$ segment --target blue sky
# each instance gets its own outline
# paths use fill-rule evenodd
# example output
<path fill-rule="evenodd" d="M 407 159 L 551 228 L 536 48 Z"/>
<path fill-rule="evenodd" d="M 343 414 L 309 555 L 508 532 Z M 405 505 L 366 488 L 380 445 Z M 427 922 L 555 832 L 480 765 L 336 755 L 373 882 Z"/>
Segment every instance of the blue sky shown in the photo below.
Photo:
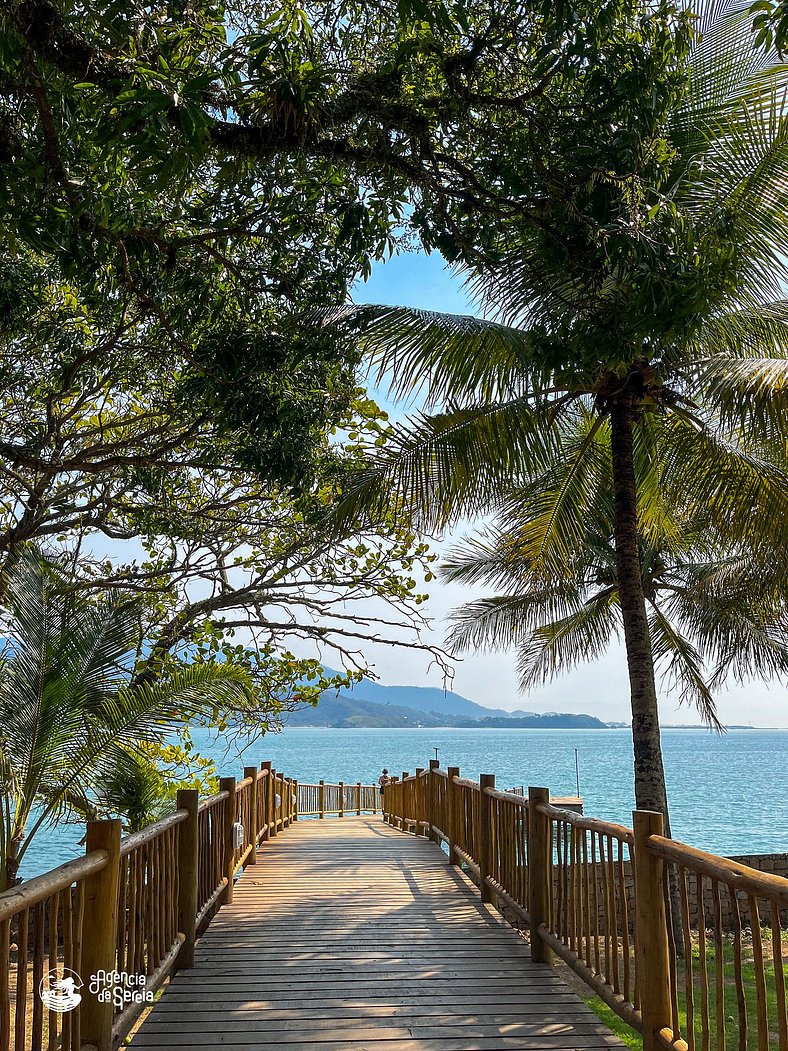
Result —
<path fill-rule="evenodd" d="M 521 708 L 538 711 L 588 712 L 608 721 L 629 721 L 628 688 L 624 650 L 618 645 L 600 661 L 580 668 L 549 685 L 524 695 L 518 692 L 512 652 L 480 653 L 465 657 L 456 667 L 453 689 L 482 704 L 510 709 Z M 438 254 L 408 253 L 376 266 L 369 281 L 358 285 L 354 291 L 355 301 L 413 306 L 449 312 L 474 313 L 474 308 L 459 279 L 447 270 Z M 779 684 L 752 682 L 718 694 L 719 711 L 724 722 L 788 727 L 788 691 Z M 421 652 L 377 647 L 368 655 L 382 683 L 442 685 L 442 675 Z M 449 610 L 475 595 L 467 589 L 435 583 L 429 585 L 430 597 L 428 613 L 433 623 L 430 641 L 440 644 L 445 636 Z M 679 707 L 664 685 L 661 691 L 662 720 L 671 723 L 698 723 L 694 711 Z M 378 401 L 400 419 L 408 412 L 405 406 L 392 405 L 384 392 L 378 391 Z M 452 543 L 449 536 L 439 547 Z"/>

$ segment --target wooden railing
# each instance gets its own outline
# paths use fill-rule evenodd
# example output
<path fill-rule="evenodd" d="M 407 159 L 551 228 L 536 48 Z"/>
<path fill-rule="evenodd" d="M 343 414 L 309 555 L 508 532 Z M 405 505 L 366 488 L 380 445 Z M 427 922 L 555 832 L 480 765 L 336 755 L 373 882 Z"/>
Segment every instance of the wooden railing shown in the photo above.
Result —
<path fill-rule="evenodd" d="M 786 975 L 788 971 L 788 879 L 767 874 L 665 837 L 661 814 L 633 811 L 633 829 L 580 815 L 555 804 L 545 788 L 530 788 L 527 798 L 495 790 L 495 777 L 484 774 L 478 783 L 461 778 L 457 767 L 442 771 L 433 761 L 428 769 L 395 779 L 384 789 L 383 819 L 404 831 L 425 835 L 446 846 L 451 863 L 464 865 L 479 886 L 482 898 L 530 928 L 532 958 L 548 962 L 557 954 L 613 1010 L 643 1036 L 644 1051 L 750 1051 L 788 1051 L 788 1015 L 786 1009 Z"/>
<path fill-rule="evenodd" d="M 216 795 L 200 802 L 197 791 L 179 791 L 175 813 L 138 833 L 122 838 L 120 820 L 88 822 L 85 856 L 0 894 L 0 1051 L 81 1051 L 86 1045 L 109 1051 L 125 1038 L 154 993 L 174 970 L 193 965 L 195 940 L 221 906 L 232 901 L 234 879 L 245 866 L 256 863 L 259 847 L 298 820 L 300 803 L 308 814 L 312 785 L 302 785 L 263 762 L 261 768 L 245 767 L 243 780 L 224 778 Z M 57 971 L 57 978 L 73 976 L 81 1003 L 64 1013 L 48 1009 L 39 992 L 42 985 L 46 994 L 49 971 Z M 375 810 L 379 801 L 372 785 L 348 785 L 322 814 Z M 125 973 L 145 985 L 127 985 L 112 972 Z"/>
<path fill-rule="evenodd" d="M 376 786 L 359 782 L 347 784 L 343 782 L 329 783 L 322 781 L 315 783 L 298 783 L 298 813 L 302 816 L 316 816 L 322 819 L 325 815 L 335 814 L 341 817 L 347 814 L 377 813 L 380 808 L 379 791 Z"/>

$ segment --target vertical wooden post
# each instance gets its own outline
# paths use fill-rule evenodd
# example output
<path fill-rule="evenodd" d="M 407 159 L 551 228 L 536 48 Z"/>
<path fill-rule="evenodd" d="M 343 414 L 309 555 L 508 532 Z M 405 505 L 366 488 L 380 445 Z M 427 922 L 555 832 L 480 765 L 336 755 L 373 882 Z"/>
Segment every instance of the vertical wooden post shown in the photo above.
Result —
<path fill-rule="evenodd" d="M 269 796 L 270 816 L 270 835 L 273 839 L 278 833 L 277 824 L 278 816 L 276 802 L 276 796 L 278 793 L 278 778 L 275 768 L 271 767 L 270 772 L 270 792 Z"/>
<path fill-rule="evenodd" d="M 397 827 L 397 818 L 393 809 L 395 795 L 393 789 L 388 795 L 389 802 L 388 805 L 388 823 L 394 827 Z M 400 779 L 394 775 L 390 775 L 389 781 L 389 785 L 394 786 Z"/>
<path fill-rule="evenodd" d="M 422 809 L 423 797 L 422 792 L 424 783 L 422 777 L 425 769 L 417 767 L 415 770 L 415 781 L 414 790 L 416 821 L 415 835 L 427 835 L 427 831 L 424 823 L 426 819 Z"/>
<path fill-rule="evenodd" d="M 493 858 L 492 854 L 493 844 L 493 800 L 484 789 L 495 789 L 495 775 L 489 774 L 481 774 L 479 784 L 480 797 L 479 802 L 479 845 L 480 893 L 482 902 L 490 902 L 492 896 L 487 881 L 493 866 Z"/>
<path fill-rule="evenodd" d="M 271 778 L 271 761 L 265 761 L 261 763 L 261 770 L 267 771 L 267 775 L 261 782 L 261 787 L 264 793 L 264 804 L 262 808 L 262 816 L 264 828 L 262 838 L 267 841 L 270 837 L 270 830 L 269 826 L 270 818 L 270 803 L 272 791 Z"/>
<path fill-rule="evenodd" d="M 436 823 L 436 808 L 435 804 L 436 796 L 436 781 L 437 775 L 433 772 L 439 769 L 439 760 L 432 758 L 429 762 L 429 769 L 427 783 L 427 808 L 428 836 L 432 842 L 438 843 L 439 839 L 437 834 L 434 829 Z"/>
<path fill-rule="evenodd" d="M 223 861 L 222 872 L 227 881 L 226 891 L 223 904 L 231 904 L 233 900 L 234 864 L 233 826 L 235 822 L 236 804 L 236 779 L 232 777 L 220 778 L 219 785 L 220 792 L 228 791 L 229 795 L 225 808 L 225 819 L 223 833 Z"/>
<path fill-rule="evenodd" d="M 293 804 L 293 820 L 297 823 L 299 815 L 299 782 L 295 778 L 292 782 L 292 790 L 294 799 Z"/>
<path fill-rule="evenodd" d="M 664 821 L 662 813 L 636 810 L 633 814 L 634 843 L 633 866 L 635 889 L 635 958 L 643 1026 L 643 1051 L 654 1051 L 658 1047 L 657 1035 L 661 1029 L 671 1025 L 670 963 L 668 932 L 668 919 L 664 893 L 664 861 L 648 849 L 649 836 L 664 835 Z"/>
<path fill-rule="evenodd" d="M 356 789 L 357 816 L 360 816 L 362 811 L 361 802 L 361 782 L 357 782 Z"/>
<path fill-rule="evenodd" d="M 290 780 L 287 776 L 282 775 L 281 791 L 282 805 L 282 828 L 283 830 L 289 826 L 291 818 Z"/>
<path fill-rule="evenodd" d="M 87 822 L 86 854 L 99 850 L 107 850 L 108 860 L 104 868 L 88 877 L 85 882 L 84 915 L 82 931 L 82 951 L 81 974 L 85 986 L 89 986 L 91 976 L 101 971 L 110 972 L 115 970 L 117 937 L 120 858 L 121 820 L 113 819 Z M 112 1028 L 114 1009 L 113 1002 L 102 1003 L 87 988 L 81 1004 L 81 1039 L 83 1044 L 94 1045 L 97 1051 L 112 1051 Z"/>
<path fill-rule="evenodd" d="M 550 929 L 552 893 L 552 824 L 549 817 L 538 809 L 540 805 L 549 804 L 549 789 L 541 787 L 528 787 L 528 825 L 527 848 L 528 878 L 528 905 L 531 928 L 530 932 L 531 956 L 534 961 L 552 963 L 552 953 L 542 940 L 539 928 L 543 924 Z"/>
<path fill-rule="evenodd" d="M 407 797 L 408 787 L 406 783 L 409 776 L 408 771 L 402 771 L 401 778 L 402 783 L 401 798 L 401 811 L 399 823 L 400 830 L 407 831 L 407 824 L 405 818 L 405 814 L 407 807 Z"/>
<path fill-rule="evenodd" d="M 339 781 L 339 807 L 338 816 L 343 818 L 344 814 L 344 787 L 345 789 L 344 781 Z"/>
<path fill-rule="evenodd" d="M 460 768 L 451 766 L 447 770 L 447 797 L 448 827 L 446 831 L 448 842 L 449 864 L 460 866 L 459 860 L 455 855 L 456 830 L 457 826 L 456 803 L 456 793 L 453 778 L 460 776 Z"/>
<path fill-rule="evenodd" d="M 196 918 L 198 903 L 198 821 L 199 791 L 190 789 L 181 789 L 177 791 L 176 803 L 177 809 L 187 811 L 188 818 L 178 826 L 178 883 L 177 930 L 186 936 L 178 955 L 177 964 L 178 969 L 194 967 L 194 949 L 196 937 Z"/>
<path fill-rule="evenodd" d="M 245 830 L 251 844 L 251 850 L 247 858 L 246 864 L 253 865 L 257 863 L 257 845 L 258 839 L 257 794 L 258 789 L 257 770 L 255 766 L 244 767 L 244 778 L 251 778 L 252 782 L 250 787 L 249 804 L 249 828 Z"/>
<path fill-rule="evenodd" d="M 319 818 L 323 819 L 325 815 L 325 786 L 324 779 L 319 780 L 318 793 L 318 800 Z"/>

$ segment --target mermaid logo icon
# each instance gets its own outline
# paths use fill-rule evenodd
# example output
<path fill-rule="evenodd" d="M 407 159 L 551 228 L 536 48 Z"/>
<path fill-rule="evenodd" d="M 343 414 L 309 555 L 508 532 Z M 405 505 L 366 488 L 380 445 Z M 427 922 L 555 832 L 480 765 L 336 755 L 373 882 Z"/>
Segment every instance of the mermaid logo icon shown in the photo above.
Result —
<path fill-rule="evenodd" d="M 39 985 L 39 995 L 45 1006 L 50 1010 L 57 1013 L 66 1013 L 77 1007 L 83 998 L 77 990 L 82 988 L 82 983 L 78 974 L 69 968 L 60 967 L 49 970 L 42 978 Z"/>

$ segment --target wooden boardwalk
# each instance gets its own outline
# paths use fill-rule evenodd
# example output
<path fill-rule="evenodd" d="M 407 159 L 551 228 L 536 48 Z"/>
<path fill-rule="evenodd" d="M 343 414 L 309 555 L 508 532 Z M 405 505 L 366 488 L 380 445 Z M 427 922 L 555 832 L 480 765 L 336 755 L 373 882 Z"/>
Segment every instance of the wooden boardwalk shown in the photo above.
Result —
<path fill-rule="evenodd" d="M 275 1051 L 482 1051 L 497 1049 L 561 1051 L 623 1047 L 547 965 L 531 963 L 527 943 L 481 900 L 476 889 L 433 843 L 394 830 L 379 818 L 349 817 L 339 820 L 298 822 L 259 851 L 257 865 L 248 869 L 236 885 L 234 903 L 220 910 L 197 947 L 195 968 L 178 973 L 133 1040 L 135 1049 L 231 1047 Z"/>

